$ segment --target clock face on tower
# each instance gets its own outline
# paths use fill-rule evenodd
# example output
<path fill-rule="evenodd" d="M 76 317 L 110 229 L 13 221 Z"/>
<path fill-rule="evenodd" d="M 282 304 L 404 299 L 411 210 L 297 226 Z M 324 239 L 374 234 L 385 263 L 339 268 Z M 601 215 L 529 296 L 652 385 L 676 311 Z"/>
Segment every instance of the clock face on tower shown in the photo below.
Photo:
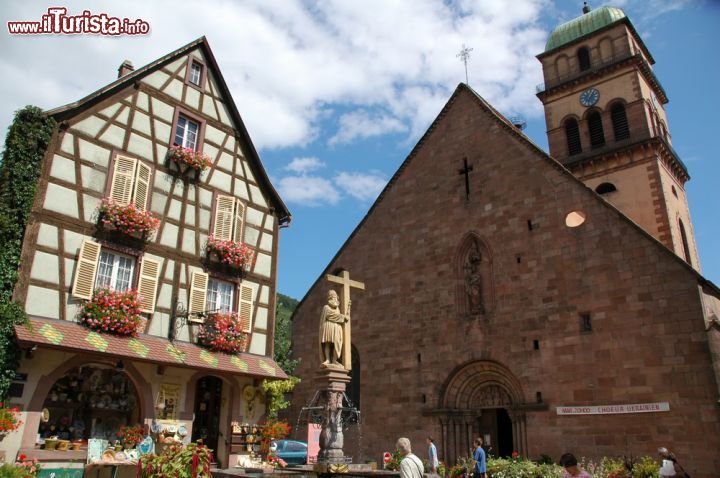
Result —
<path fill-rule="evenodd" d="M 583 106 L 588 107 L 595 105 L 598 101 L 600 95 L 598 90 L 594 88 L 589 88 L 581 93 L 579 98 L 580 102 Z"/>

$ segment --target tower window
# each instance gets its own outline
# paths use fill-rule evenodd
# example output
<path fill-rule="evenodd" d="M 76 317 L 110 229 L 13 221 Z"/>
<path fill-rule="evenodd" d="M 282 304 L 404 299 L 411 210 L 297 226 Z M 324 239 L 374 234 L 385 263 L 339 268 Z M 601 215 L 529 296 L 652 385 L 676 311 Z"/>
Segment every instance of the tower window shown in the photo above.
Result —
<path fill-rule="evenodd" d="M 690 252 L 689 245 L 686 233 L 683 222 L 680 218 L 679 221 L 679 226 L 681 237 L 683 247 L 684 257 L 685 261 L 689 264 L 692 265 Z"/>
<path fill-rule="evenodd" d="M 614 184 L 608 182 L 604 182 L 597 186 L 595 190 L 595 192 L 601 195 L 602 195 L 617 191 L 617 189 L 614 185 Z"/>
<path fill-rule="evenodd" d="M 624 105 L 618 103 L 613 106 L 611 110 L 611 117 L 614 131 L 615 141 L 619 141 L 630 137 L 628 122 Z"/>
<path fill-rule="evenodd" d="M 589 70 L 591 66 L 589 49 L 586 47 L 582 47 L 578 50 L 577 54 L 580 71 Z"/>
<path fill-rule="evenodd" d="M 589 130 L 590 134 L 591 145 L 592 149 L 604 146 L 605 144 L 604 132 L 602 123 L 602 119 L 598 111 L 593 111 L 587 116 Z"/>
<path fill-rule="evenodd" d="M 565 129 L 568 148 L 569 155 L 575 155 L 581 153 L 582 151 L 579 129 L 578 124 L 576 120 L 571 118 L 565 122 Z"/>

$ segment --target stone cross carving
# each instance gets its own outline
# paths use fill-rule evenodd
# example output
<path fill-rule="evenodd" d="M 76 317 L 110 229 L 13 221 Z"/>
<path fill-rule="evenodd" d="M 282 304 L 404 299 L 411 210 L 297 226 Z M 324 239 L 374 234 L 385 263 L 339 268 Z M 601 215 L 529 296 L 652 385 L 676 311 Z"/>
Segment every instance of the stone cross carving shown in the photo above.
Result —
<path fill-rule="evenodd" d="M 463 158 L 463 162 L 464 166 L 462 169 L 458 170 L 458 175 L 465 175 L 465 185 L 466 199 L 469 200 L 469 194 L 470 190 L 469 185 L 469 173 L 473 171 L 473 166 L 468 166 L 468 162 L 467 158 Z"/>
<path fill-rule="evenodd" d="M 327 274 L 325 280 L 342 285 L 342 300 L 341 304 L 343 313 L 349 319 L 343 325 L 343 346 L 341 363 L 346 370 L 351 370 L 351 340 L 350 311 L 351 300 L 350 299 L 350 288 L 356 288 L 362 290 L 366 289 L 364 283 L 356 281 L 350 279 L 350 275 L 348 271 L 343 271 L 339 276 Z"/>

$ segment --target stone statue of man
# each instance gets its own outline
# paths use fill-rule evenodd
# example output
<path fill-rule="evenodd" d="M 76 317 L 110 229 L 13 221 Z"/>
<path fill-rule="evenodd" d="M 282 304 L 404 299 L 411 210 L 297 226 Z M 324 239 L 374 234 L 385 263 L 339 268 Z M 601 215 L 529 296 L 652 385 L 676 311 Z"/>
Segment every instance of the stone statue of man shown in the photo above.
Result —
<path fill-rule="evenodd" d="M 328 294 L 328 302 L 323 308 L 320 321 L 320 356 L 323 366 L 342 366 L 339 360 L 341 358 L 343 349 L 343 338 L 344 334 L 343 325 L 350 320 L 350 302 L 347 306 L 346 314 L 342 314 L 339 307 L 340 303 L 337 293 L 331 289 Z"/>

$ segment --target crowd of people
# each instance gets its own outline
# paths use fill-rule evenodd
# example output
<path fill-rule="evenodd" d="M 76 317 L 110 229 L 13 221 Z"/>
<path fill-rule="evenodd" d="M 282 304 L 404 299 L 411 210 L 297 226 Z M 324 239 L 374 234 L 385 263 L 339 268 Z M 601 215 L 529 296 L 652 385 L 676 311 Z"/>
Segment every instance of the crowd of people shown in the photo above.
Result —
<path fill-rule="evenodd" d="M 417 455 L 413 454 L 410 440 L 404 437 L 397 440 L 396 447 L 402 458 L 400 465 L 400 478 L 423 478 L 424 470 L 424 465 L 422 461 Z M 690 478 L 676 458 L 667 448 L 662 447 L 657 450 L 662 463 L 659 474 L 659 478 Z M 473 478 L 488 478 L 487 471 L 487 459 L 482 438 L 478 437 L 474 441 L 474 446 L 472 453 L 475 464 L 473 472 Z M 560 459 L 560 465 L 566 470 L 562 478 L 593 478 L 590 474 L 579 467 L 577 458 L 571 453 L 566 453 Z M 427 437 L 428 451 L 428 462 L 431 473 L 436 475 L 439 465 L 437 448 L 432 437 Z"/>

